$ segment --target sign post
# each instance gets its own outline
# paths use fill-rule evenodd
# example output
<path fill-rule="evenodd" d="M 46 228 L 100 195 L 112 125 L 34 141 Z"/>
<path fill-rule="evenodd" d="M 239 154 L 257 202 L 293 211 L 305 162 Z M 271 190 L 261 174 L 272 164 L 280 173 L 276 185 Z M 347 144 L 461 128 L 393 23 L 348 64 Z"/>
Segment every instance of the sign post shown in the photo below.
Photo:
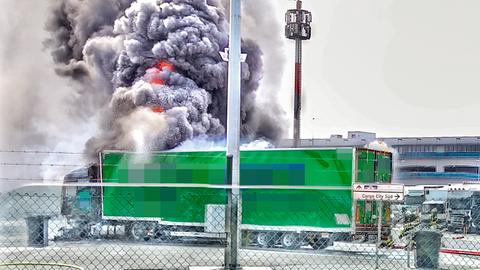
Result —
<path fill-rule="evenodd" d="M 378 212 L 378 219 L 377 217 L 378 222 L 377 235 L 376 256 L 376 261 L 375 259 L 376 265 L 376 269 L 379 269 L 379 250 L 381 243 L 382 226 L 383 206 L 383 201 L 379 201 L 378 204 L 378 209 L 377 214 Z"/>
<path fill-rule="evenodd" d="M 353 194 L 354 200 L 373 201 L 377 201 L 377 213 L 378 215 L 377 220 L 378 224 L 377 233 L 377 239 L 375 255 L 375 262 L 376 268 L 374 269 L 379 269 L 379 251 L 381 243 L 382 232 L 383 214 L 383 202 L 404 202 L 404 185 L 386 184 L 353 184 Z"/>

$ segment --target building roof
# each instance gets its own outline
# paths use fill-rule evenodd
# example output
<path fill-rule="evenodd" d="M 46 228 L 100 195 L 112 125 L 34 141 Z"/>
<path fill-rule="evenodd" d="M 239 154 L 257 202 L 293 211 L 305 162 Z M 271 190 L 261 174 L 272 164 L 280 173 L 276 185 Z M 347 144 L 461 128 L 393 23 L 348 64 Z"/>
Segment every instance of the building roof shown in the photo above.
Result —
<path fill-rule="evenodd" d="M 320 147 L 324 146 L 333 147 L 364 146 L 369 143 L 376 140 L 384 141 L 388 145 L 394 147 L 404 145 L 453 145 L 457 144 L 468 145 L 475 145 L 480 144 L 480 136 L 453 136 L 431 137 L 379 137 L 377 138 L 375 133 L 359 131 L 349 131 L 347 137 L 343 137 L 342 135 L 333 135 L 329 138 L 320 138 L 302 139 L 300 143 L 300 147 Z M 293 139 L 285 139 L 280 141 L 278 146 L 283 147 L 293 147 Z"/>

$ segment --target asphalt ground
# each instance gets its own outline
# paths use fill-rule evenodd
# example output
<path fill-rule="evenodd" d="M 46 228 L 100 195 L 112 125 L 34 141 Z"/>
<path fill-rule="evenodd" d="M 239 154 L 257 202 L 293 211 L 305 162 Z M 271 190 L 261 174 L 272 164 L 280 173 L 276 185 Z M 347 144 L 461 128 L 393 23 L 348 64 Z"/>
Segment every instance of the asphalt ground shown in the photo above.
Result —
<path fill-rule="evenodd" d="M 52 243 L 47 247 L 42 248 L 22 247 L 0 247 L 0 263 L 58 263 L 76 265 L 86 269 L 187 269 L 191 266 L 222 266 L 224 257 L 224 251 L 223 247 L 180 245 L 135 243 L 99 240 L 91 241 Z M 277 269 L 376 269 L 375 245 L 369 244 L 337 243 L 325 250 L 318 251 L 305 247 L 299 250 L 284 250 L 279 248 L 267 249 L 252 247 L 239 250 L 239 261 L 242 266 L 265 266 Z M 409 269 L 408 254 L 405 250 L 387 249 L 379 249 L 378 269 Z M 440 254 L 440 269 L 480 269 L 480 258 L 476 257 L 447 254 Z M 13 267 L 0 267 L 0 269 L 46 269 L 35 266 L 23 266 L 17 265 Z M 410 255 L 410 267 L 414 266 L 413 251 Z M 51 267 L 47 269 L 58 269 Z"/>
<path fill-rule="evenodd" d="M 26 247 L 26 230 L 24 221 L 3 222 L 0 228 L 0 270 L 5 269 L 69 269 L 65 267 L 41 266 L 32 265 L 21 267 L 20 263 L 59 263 L 79 266 L 85 269 L 187 269 L 191 266 L 222 266 L 224 259 L 224 246 L 203 244 L 199 245 L 146 242 L 131 242 L 116 240 L 96 240 L 68 242 L 62 241 L 50 241 L 49 246 L 41 248 Z M 357 269 L 361 270 L 376 269 L 376 245 L 367 243 L 347 243 L 338 242 L 324 250 L 314 250 L 307 246 L 297 250 L 286 250 L 278 247 L 267 249 L 256 247 L 242 248 L 239 252 L 239 261 L 242 266 L 266 266 L 275 269 Z M 415 264 L 414 252 L 408 252 L 403 249 L 393 249 L 381 248 L 378 253 L 378 269 L 392 270 L 413 268 Z M 480 269 L 480 257 L 454 254 L 446 254 L 440 253 L 439 258 L 440 269 Z M 463 236 L 458 234 L 444 233 L 442 239 L 442 248 L 476 250 L 480 250 L 480 236 L 476 235 Z M 2 263 L 16 263 L 15 266 L 3 267 Z"/>

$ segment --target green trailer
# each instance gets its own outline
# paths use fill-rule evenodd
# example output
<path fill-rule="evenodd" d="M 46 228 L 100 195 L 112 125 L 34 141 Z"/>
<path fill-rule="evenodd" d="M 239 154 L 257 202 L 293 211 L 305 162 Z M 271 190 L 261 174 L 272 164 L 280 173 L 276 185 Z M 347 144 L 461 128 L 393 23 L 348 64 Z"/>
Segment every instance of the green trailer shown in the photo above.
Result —
<path fill-rule="evenodd" d="M 299 246 L 303 242 L 322 249 L 336 239 L 345 239 L 356 234 L 376 234 L 375 202 L 353 201 L 352 196 L 352 184 L 357 183 L 390 183 L 392 176 L 392 153 L 357 148 L 313 148 L 309 149 L 275 149 L 248 151 L 241 151 L 240 166 L 241 227 L 244 244 L 266 246 L 281 244 L 285 247 Z M 226 156 L 224 151 L 169 152 L 157 152 L 146 155 L 126 152 L 106 151 L 101 154 L 101 180 L 105 185 L 102 189 L 102 219 L 117 223 L 124 221 L 136 224 L 126 226 L 136 238 L 145 238 L 146 228 L 154 229 L 169 237 L 178 237 L 192 235 L 200 237 L 221 236 L 224 231 L 225 207 L 227 203 Z M 389 225 L 389 206 L 386 204 L 384 223 L 386 230 Z"/>

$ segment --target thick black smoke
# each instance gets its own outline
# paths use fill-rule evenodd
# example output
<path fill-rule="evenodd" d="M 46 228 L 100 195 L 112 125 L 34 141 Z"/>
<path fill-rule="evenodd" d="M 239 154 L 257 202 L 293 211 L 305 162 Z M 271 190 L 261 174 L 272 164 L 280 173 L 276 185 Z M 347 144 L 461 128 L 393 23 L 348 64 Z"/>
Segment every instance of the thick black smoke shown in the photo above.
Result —
<path fill-rule="evenodd" d="M 89 109 L 98 110 L 102 107 L 100 133 L 87 143 L 87 152 L 92 155 L 104 149 L 139 150 L 158 150 L 174 148 L 184 141 L 200 136 L 207 136 L 213 138 L 223 137 L 225 133 L 227 84 L 227 63 L 221 59 L 219 52 L 228 47 L 228 24 L 223 6 L 213 0 L 57 0 L 52 17 L 46 26 L 53 36 L 47 43 L 58 66 L 57 74 L 70 77 L 78 83 L 80 97 Z M 262 52 L 253 41 L 243 40 L 241 50 L 249 55 L 242 65 L 242 132 L 244 137 L 251 140 L 261 137 L 275 139 L 282 135 L 281 123 L 276 122 L 282 118 L 281 112 L 273 114 L 262 113 L 260 122 L 255 116 L 256 106 L 256 93 L 263 75 Z"/>

